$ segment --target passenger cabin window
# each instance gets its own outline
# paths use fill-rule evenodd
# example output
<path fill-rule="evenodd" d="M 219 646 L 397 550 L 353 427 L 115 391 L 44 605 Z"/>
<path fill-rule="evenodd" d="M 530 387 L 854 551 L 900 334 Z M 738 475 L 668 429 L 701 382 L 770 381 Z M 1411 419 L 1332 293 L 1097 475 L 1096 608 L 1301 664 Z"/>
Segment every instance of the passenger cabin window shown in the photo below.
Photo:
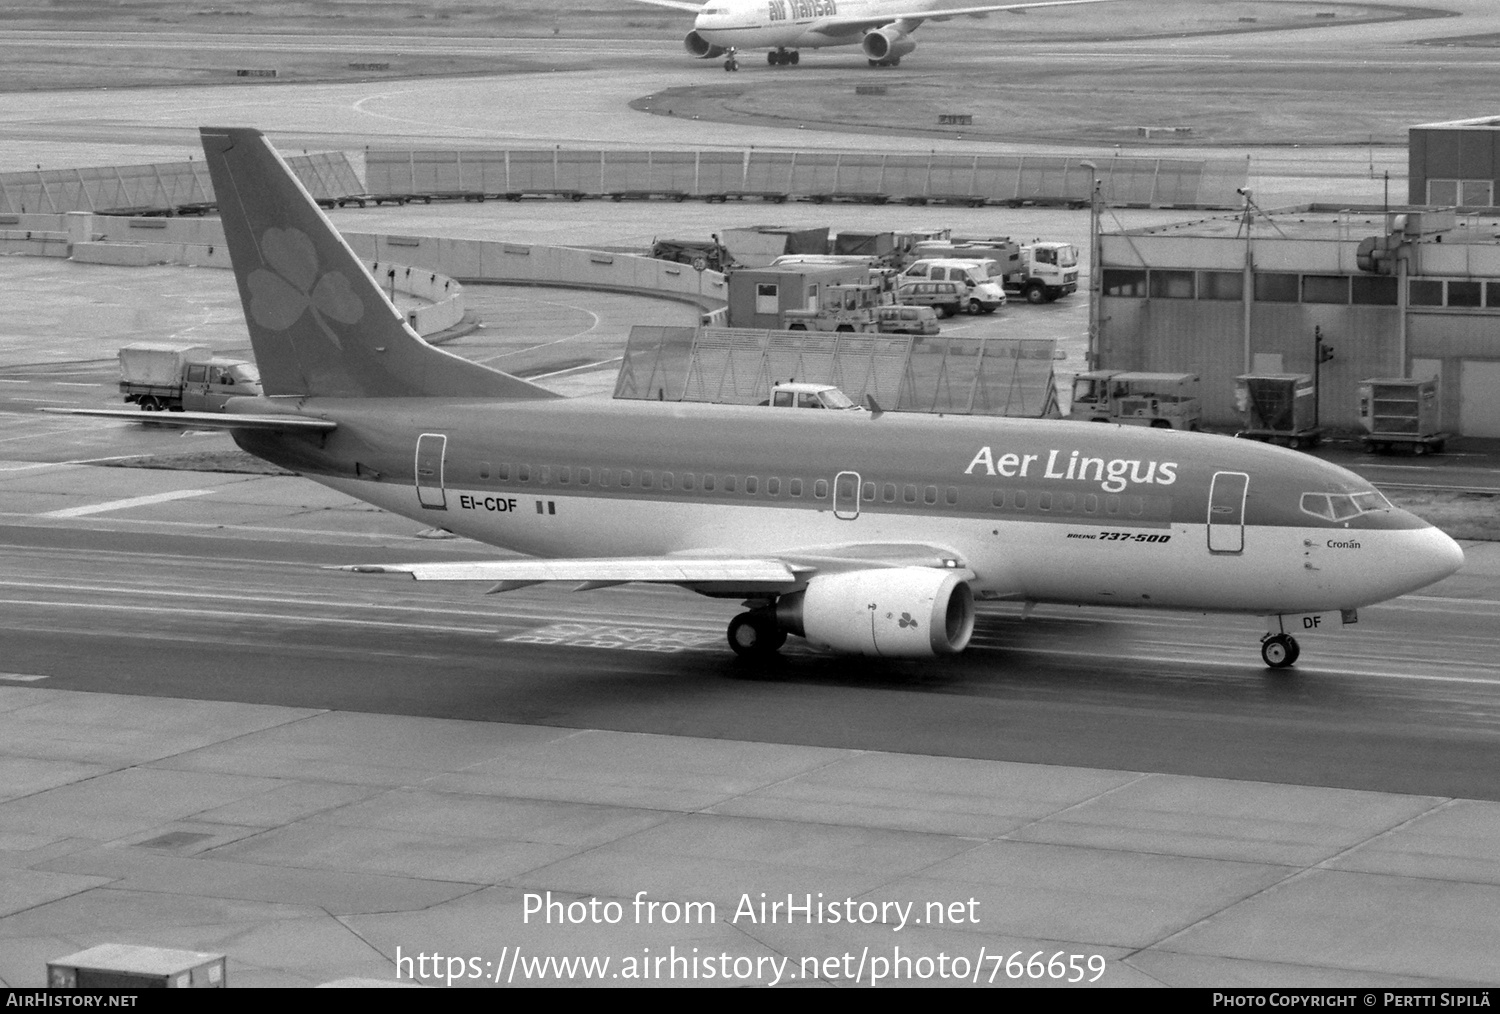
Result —
<path fill-rule="evenodd" d="M 956 487 L 949 486 L 946 492 L 946 501 L 948 505 L 957 505 L 959 500 L 958 491 Z"/>
<path fill-rule="evenodd" d="M 753 495 L 757 493 L 758 487 L 758 478 L 752 476 L 745 479 L 745 493 L 748 495 Z"/>
<path fill-rule="evenodd" d="M 530 481 L 530 466 L 526 464 L 518 465 L 517 474 L 518 481 L 525 482 Z"/>
<path fill-rule="evenodd" d="M 828 495 L 828 480 L 824 479 L 817 479 L 814 484 L 814 497 L 818 499 L 826 499 Z"/>
<path fill-rule="evenodd" d="M 557 468 L 556 479 L 559 484 L 568 484 L 571 480 L 571 469 L 566 466 L 561 466 Z"/>
<path fill-rule="evenodd" d="M 803 495 L 803 480 L 799 478 L 793 478 L 789 480 L 789 492 L 791 496 L 800 497 Z"/>
<path fill-rule="evenodd" d="M 578 471 L 578 481 L 580 485 L 590 485 L 592 476 L 591 468 L 587 467 L 580 467 Z"/>
<path fill-rule="evenodd" d="M 490 462 L 484 461 L 479 462 L 479 477 L 482 479 L 486 479 L 490 478 L 491 470 Z"/>
<path fill-rule="evenodd" d="M 767 480 L 767 492 L 769 496 L 775 497 L 780 495 L 781 485 L 781 480 L 776 477 L 772 477 Z"/>
<path fill-rule="evenodd" d="M 929 485 L 925 488 L 924 495 L 924 502 L 929 505 L 937 504 L 937 487 Z"/>
<path fill-rule="evenodd" d="M 681 487 L 684 491 L 692 491 L 695 487 L 695 476 L 691 473 L 686 473 L 682 476 Z"/>

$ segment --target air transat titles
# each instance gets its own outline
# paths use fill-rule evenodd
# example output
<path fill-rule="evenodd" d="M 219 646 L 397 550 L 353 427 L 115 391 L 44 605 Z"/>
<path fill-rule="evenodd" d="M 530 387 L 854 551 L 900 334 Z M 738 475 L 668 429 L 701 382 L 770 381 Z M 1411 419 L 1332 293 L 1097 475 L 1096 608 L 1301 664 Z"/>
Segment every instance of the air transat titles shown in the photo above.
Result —
<path fill-rule="evenodd" d="M 790 19 L 806 19 L 838 15 L 836 0 L 768 0 L 768 19 L 774 22 Z"/>

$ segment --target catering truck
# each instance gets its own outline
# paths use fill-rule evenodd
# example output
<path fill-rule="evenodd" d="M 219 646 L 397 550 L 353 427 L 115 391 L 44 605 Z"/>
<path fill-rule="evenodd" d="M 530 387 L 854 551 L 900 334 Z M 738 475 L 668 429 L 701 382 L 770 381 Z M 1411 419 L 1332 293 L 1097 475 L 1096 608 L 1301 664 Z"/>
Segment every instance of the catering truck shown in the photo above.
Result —
<path fill-rule="evenodd" d="M 258 372 L 253 364 L 237 360 L 215 358 L 208 346 L 141 342 L 121 348 L 118 353 L 121 375 L 119 388 L 126 402 L 137 403 L 143 411 L 222 411 L 229 398 L 240 396 L 259 396 L 262 392 Z"/>

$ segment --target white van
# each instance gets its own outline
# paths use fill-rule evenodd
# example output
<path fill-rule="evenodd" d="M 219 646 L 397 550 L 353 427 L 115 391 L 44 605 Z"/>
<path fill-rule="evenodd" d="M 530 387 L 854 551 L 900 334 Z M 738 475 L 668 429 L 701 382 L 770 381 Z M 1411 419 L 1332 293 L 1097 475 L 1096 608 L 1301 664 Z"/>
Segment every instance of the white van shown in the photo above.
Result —
<path fill-rule="evenodd" d="M 1006 304 L 1006 298 L 1000 276 L 1000 264 L 990 260 L 943 259 L 920 259 L 906 268 L 901 277 L 902 284 L 921 281 L 942 282 L 957 282 L 965 289 L 965 295 L 962 304 L 970 313 L 991 313 Z"/>

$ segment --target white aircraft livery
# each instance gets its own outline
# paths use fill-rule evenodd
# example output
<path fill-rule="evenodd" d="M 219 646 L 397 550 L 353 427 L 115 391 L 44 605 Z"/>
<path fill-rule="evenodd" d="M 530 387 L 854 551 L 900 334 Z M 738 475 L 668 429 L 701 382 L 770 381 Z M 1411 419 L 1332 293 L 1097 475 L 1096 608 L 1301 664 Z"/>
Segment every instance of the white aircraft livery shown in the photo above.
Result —
<path fill-rule="evenodd" d="M 695 13 L 694 27 L 683 40 L 686 51 L 695 58 L 712 59 L 725 55 L 725 70 L 738 70 L 737 52 L 743 49 L 767 49 L 769 65 L 794 65 L 800 62 L 799 50 L 852 45 L 861 46 L 870 66 L 895 66 L 917 46 L 911 35 L 926 20 L 941 21 L 960 16 L 982 16 L 991 12 L 1100 3 L 1110 0 L 1047 0 L 1040 2 L 954 7 L 941 6 L 936 0 L 708 0 L 702 4 L 675 0 L 635 0 L 639 2 Z"/>
<path fill-rule="evenodd" d="M 1290 665 L 1300 653 L 1294 634 L 1352 622 L 1358 608 L 1416 590 L 1458 571 L 1464 554 L 1447 534 L 1391 504 L 1362 477 L 1311 456 L 1260 443 L 1198 433 L 1050 420 L 938 416 L 857 408 L 841 411 L 562 397 L 427 344 L 414 332 L 260 131 L 202 127 L 202 140 L 265 394 L 228 400 L 223 413 L 153 413 L 153 422 L 229 429 L 241 448 L 342 492 L 429 525 L 535 558 L 349 567 L 428 580 L 477 580 L 501 592 L 544 581 L 575 582 L 583 589 L 635 581 L 664 583 L 745 604 L 728 626 L 729 646 L 744 656 L 771 656 L 792 635 L 834 652 L 914 658 L 964 651 L 974 628 L 976 600 L 1148 607 L 1262 615 L 1269 620 L 1260 655 L 1272 668 Z M 134 409 L 57 410 L 140 419 Z"/>

